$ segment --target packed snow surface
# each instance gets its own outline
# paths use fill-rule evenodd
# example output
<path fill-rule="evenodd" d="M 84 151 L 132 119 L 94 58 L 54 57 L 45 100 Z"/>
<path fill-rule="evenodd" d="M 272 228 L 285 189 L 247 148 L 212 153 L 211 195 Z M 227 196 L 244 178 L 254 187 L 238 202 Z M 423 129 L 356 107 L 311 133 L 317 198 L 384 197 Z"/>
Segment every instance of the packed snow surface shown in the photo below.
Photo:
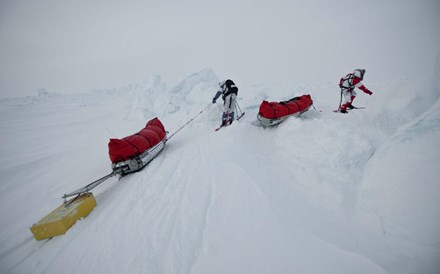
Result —
<path fill-rule="evenodd" d="M 440 273 L 440 114 L 439 91 L 434 79 L 392 78 L 382 82 L 364 82 L 374 93 L 371 97 L 360 92 L 355 104 L 367 108 L 353 111 L 346 115 L 332 112 L 339 104 L 339 91 L 333 82 L 306 86 L 239 86 L 238 103 L 246 115 L 229 127 L 213 132 L 220 123 L 221 105 L 211 103 L 219 78 L 210 68 L 191 75 L 169 90 L 159 76 L 148 77 L 145 82 L 118 88 L 74 95 L 62 95 L 41 90 L 37 96 L 0 100 L 0 273 L 314 273 Z M 113 177 L 93 190 L 98 205 L 87 217 L 80 220 L 64 235 L 41 241 L 34 240 L 29 227 L 62 203 L 61 196 L 111 172 L 107 148 L 109 138 L 121 138 L 139 131 L 150 118 L 158 117 L 171 135 L 184 125 L 167 143 L 163 152 L 140 172 L 120 178 Z M 303 94 L 311 94 L 315 107 L 298 117 L 292 117 L 274 128 L 262 128 L 256 118 L 261 100 L 282 101 Z"/>

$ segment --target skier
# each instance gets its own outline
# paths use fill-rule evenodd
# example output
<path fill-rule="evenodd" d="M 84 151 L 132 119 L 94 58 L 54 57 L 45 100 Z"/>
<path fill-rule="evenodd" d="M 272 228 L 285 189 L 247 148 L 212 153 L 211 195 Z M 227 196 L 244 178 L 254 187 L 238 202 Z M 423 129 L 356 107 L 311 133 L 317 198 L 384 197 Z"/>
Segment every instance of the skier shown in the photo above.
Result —
<path fill-rule="evenodd" d="M 234 112 L 236 105 L 236 97 L 238 93 L 238 89 L 235 84 L 232 80 L 228 79 L 219 83 L 219 89 L 212 100 L 212 102 L 214 105 L 221 94 L 224 102 L 224 107 L 222 117 L 222 122 L 221 127 L 230 125 L 234 119 Z"/>
<path fill-rule="evenodd" d="M 339 87 L 341 88 L 341 101 L 339 109 L 340 113 L 347 113 L 347 109 L 351 109 L 356 108 L 351 104 L 355 98 L 357 94 L 354 89 L 357 87 L 367 94 L 372 95 L 372 92 L 363 85 L 362 81 L 365 73 L 365 69 L 357 69 L 352 72 L 348 74 L 344 77 L 340 79 Z M 344 98 L 343 103 L 341 102 Z"/>

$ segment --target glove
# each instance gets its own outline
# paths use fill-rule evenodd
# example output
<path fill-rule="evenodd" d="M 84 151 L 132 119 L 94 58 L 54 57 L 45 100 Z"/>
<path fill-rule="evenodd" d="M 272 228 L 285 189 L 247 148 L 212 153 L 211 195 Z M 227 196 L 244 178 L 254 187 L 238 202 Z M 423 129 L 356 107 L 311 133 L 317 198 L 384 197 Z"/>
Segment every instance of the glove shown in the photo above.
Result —
<path fill-rule="evenodd" d="M 212 100 L 213 105 L 214 104 L 216 103 L 216 99 L 214 97 Z"/>
<path fill-rule="evenodd" d="M 371 96 L 373 94 L 370 90 L 366 90 L 365 93 Z"/>

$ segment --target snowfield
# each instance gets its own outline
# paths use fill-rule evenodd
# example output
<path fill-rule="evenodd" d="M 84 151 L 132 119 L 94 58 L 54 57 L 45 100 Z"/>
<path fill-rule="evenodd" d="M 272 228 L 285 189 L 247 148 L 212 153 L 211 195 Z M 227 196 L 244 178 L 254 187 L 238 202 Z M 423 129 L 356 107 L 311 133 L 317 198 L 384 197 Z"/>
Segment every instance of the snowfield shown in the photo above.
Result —
<path fill-rule="evenodd" d="M 113 89 L 73 95 L 62 95 L 41 90 L 36 96 L 0 100 L 0 273 L 315 273 L 429 273 L 437 274 L 440 270 L 440 89 L 433 77 L 421 78 L 388 79 L 382 82 L 369 81 L 367 72 L 365 83 L 374 93 L 371 97 L 359 91 L 354 105 L 367 107 L 345 115 L 331 112 L 338 107 L 339 93 L 335 82 L 305 86 L 245 86 L 237 80 L 239 105 L 246 114 L 241 120 L 217 132 L 213 131 L 220 123 L 221 109 L 213 103 L 201 114 L 211 101 L 220 78 L 209 68 L 188 77 L 174 87 L 168 89 L 159 76 L 148 77 L 143 83 Z M 64 235 L 41 241 L 34 239 L 28 227 L 61 204 L 61 196 L 111 172 L 107 146 L 109 138 L 122 138 L 143 128 L 149 119 L 157 116 L 171 135 L 196 115 L 195 119 L 170 139 L 162 153 L 140 172 L 120 178 L 113 177 L 93 190 L 98 205 L 89 216 L 79 221 Z M 311 94 L 315 107 L 297 118 L 291 118 L 274 128 L 261 128 L 256 118 L 261 100 L 282 101 L 303 94 Z"/>

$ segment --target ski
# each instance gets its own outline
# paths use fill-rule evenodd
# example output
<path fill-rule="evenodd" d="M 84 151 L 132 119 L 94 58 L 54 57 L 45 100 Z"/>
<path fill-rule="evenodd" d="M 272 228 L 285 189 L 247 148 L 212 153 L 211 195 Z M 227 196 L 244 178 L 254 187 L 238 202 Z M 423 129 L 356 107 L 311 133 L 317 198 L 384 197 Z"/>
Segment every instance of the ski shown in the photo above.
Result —
<path fill-rule="evenodd" d="M 244 111 L 241 115 L 236 118 L 236 122 L 237 121 L 242 118 L 245 114 L 245 113 Z M 215 131 L 217 131 L 224 127 L 229 126 L 227 125 L 223 125 L 225 126 L 221 126 L 215 129 Z"/>
<path fill-rule="evenodd" d="M 237 120 L 237 121 L 245 115 L 245 112 L 244 112 L 239 116 L 238 116 L 236 120 Z"/>
<path fill-rule="evenodd" d="M 354 107 L 351 109 L 347 109 L 347 111 L 350 111 L 354 109 L 365 109 L 365 107 Z M 340 109 L 336 110 L 333 110 L 333 112 L 338 113 L 340 113 Z"/>

